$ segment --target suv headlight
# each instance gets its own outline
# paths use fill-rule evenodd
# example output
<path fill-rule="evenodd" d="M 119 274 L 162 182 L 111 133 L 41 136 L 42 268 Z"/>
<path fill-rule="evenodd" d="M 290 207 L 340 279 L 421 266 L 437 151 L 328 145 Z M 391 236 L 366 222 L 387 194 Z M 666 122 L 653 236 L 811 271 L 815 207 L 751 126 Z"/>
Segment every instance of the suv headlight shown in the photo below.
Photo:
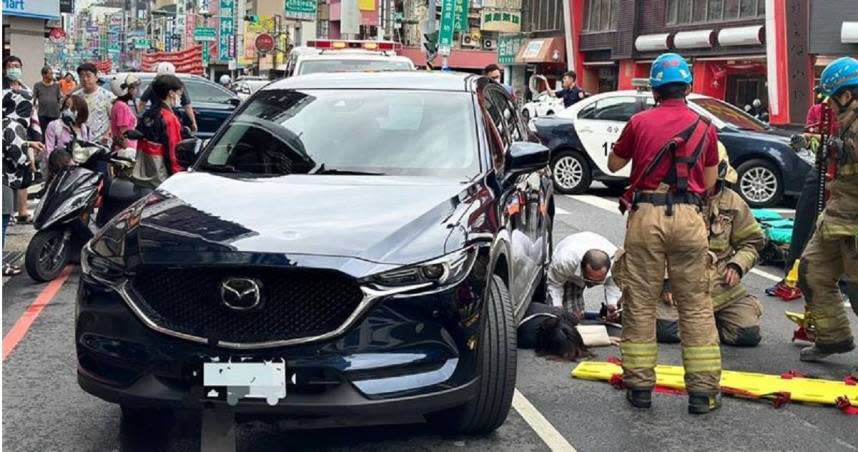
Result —
<path fill-rule="evenodd" d="M 477 255 L 476 247 L 468 247 L 429 261 L 381 273 L 372 277 L 372 281 L 381 288 L 393 288 L 405 286 L 419 286 L 415 291 L 396 295 L 400 297 L 421 295 L 442 290 L 456 285 L 465 279 L 473 267 Z"/>

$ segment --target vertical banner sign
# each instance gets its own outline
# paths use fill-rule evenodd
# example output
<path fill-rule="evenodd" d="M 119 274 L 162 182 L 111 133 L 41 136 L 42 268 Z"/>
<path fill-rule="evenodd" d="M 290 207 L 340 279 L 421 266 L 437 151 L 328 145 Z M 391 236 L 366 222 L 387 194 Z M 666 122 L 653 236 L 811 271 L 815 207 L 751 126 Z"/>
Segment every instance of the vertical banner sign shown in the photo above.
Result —
<path fill-rule="evenodd" d="M 175 50 L 181 49 L 185 46 L 190 45 L 190 41 L 184 39 L 186 31 L 186 1 L 178 1 L 176 4 L 176 13 L 174 35 L 179 37 L 179 42 Z"/>
<path fill-rule="evenodd" d="M 235 0 L 220 0 L 220 15 L 219 38 L 219 54 L 218 59 L 222 61 L 228 61 L 234 54 L 234 41 L 233 37 L 234 33 L 234 14 Z"/>
<path fill-rule="evenodd" d="M 455 25 L 455 5 L 457 0 L 442 0 L 441 18 L 439 30 L 439 54 L 443 56 L 449 56 L 451 52 Z"/>
<path fill-rule="evenodd" d="M 185 24 L 185 28 L 182 32 L 184 36 L 183 41 L 186 47 L 189 47 L 195 45 L 194 40 L 194 31 L 196 27 L 196 14 L 189 14 L 186 19 Z"/>
<path fill-rule="evenodd" d="M 343 0 L 341 3 L 341 13 L 340 32 L 344 35 L 356 35 L 360 33 L 360 22 L 361 16 L 358 4 L 358 0 Z"/>
<path fill-rule="evenodd" d="M 463 33 L 467 33 L 470 31 L 469 20 L 469 0 L 456 0 L 455 5 L 455 26 L 454 30 Z"/>
<path fill-rule="evenodd" d="M 202 45 L 202 63 L 204 68 L 207 68 L 209 64 L 210 60 L 210 42 L 203 42 Z"/>

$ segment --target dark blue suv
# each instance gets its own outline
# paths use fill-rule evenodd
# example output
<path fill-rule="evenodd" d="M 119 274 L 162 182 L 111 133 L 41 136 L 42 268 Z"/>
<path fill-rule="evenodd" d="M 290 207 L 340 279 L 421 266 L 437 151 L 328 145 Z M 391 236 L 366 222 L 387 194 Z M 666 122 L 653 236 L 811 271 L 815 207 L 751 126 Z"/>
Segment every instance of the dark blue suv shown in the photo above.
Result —
<path fill-rule="evenodd" d="M 253 95 L 197 155 L 195 140 L 183 140 L 176 152 L 190 170 L 170 177 L 152 194 L 118 215 L 85 247 L 77 301 L 76 340 L 79 384 L 85 391 L 122 406 L 131 415 L 162 408 L 221 406 L 245 415 L 357 424 L 422 416 L 448 430 L 461 433 L 489 432 L 503 423 L 510 408 L 516 377 L 516 327 L 535 292 L 541 291 L 550 254 L 554 206 L 548 150 L 530 135 L 503 87 L 485 77 L 449 73 L 384 73 L 316 74 L 274 82 Z"/>
<path fill-rule="evenodd" d="M 197 136 L 203 139 L 212 137 L 220 126 L 225 123 L 228 118 L 239 104 L 240 100 L 234 93 L 212 81 L 199 76 L 188 74 L 175 74 L 184 84 L 186 92 L 190 98 L 198 126 Z M 139 78 L 141 82 L 139 94 L 142 94 L 157 74 L 145 72 L 132 73 Z M 116 77 L 124 77 L 130 73 L 119 73 L 102 76 L 100 80 L 106 89 L 110 90 L 110 80 Z"/>

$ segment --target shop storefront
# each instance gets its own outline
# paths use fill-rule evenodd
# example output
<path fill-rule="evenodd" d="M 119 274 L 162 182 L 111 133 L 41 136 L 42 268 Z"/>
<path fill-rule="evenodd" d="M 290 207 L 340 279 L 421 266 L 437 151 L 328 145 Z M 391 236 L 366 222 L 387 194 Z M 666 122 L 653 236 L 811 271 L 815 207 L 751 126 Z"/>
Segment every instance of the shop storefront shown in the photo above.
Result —
<path fill-rule="evenodd" d="M 60 0 L 11 0 L 4 1 L 3 16 L 3 59 L 10 55 L 15 55 L 23 60 L 23 82 L 30 87 L 41 78 L 40 71 L 45 62 L 45 43 L 46 21 L 54 21 L 60 19 Z"/>

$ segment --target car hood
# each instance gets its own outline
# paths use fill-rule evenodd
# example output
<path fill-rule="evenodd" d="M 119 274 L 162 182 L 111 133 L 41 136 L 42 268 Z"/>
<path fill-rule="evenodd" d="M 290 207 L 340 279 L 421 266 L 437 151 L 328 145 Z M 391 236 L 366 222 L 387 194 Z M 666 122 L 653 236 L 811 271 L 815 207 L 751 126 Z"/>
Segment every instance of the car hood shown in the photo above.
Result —
<path fill-rule="evenodd" d="M 144 259 L 163 253 L 265 253 L 356 258 L 376 263 L 405 265 L 444 254 L 446 241 L 459 217 L 468 186 L 455 180 L 418 177 L 323 175 L 291 175 L 282 177 L 242 179 L 205 173 L 190 172 L 177 175 L 164 182 L 148 200 L 140 215 L 139 227 L 135 228 L 140 251 Z"/>
<path fill-rule="evenodd" d="M 777 128 L 773 128 L 763 131 L 740 130 L 732 128 L 725 128 L 719 133 L 724 133 L 736 136 L 741 137 L 764 141 L 772 143 L 777 143 L 789 145 L 790 141 L 790 137 L 795 133 L 787 130 Z"/>

